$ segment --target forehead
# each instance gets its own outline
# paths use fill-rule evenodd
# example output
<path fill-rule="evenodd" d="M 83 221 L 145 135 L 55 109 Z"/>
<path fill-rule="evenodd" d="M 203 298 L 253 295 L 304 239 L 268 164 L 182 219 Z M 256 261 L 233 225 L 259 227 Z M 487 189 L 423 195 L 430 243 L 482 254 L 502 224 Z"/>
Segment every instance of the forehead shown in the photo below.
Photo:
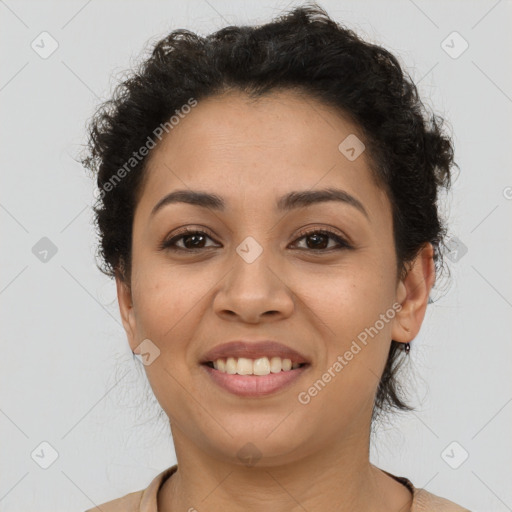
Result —
<path fill-rule="evenodd" d="M 289 91 L 275 93 L 253 100 L 243 93 L 235 92 L 202 100 L 183 117 L 152 151 L 146 167 L 146 177 L 139 207 L 147 216 L 156 202 L 165 194 L 177 189 L 207 190 L 226 198 L 228 210 L 235 205 L 240 195 L 260 201 L 261 207 L 265 207 L 290 190 L 305 190 L 330 187 L 342 188 L 350 194 L 364 198 L 364 203 L 373 202 L 377 210 L 386 204 L 387 198 L 373 180 L 368 157 L 364 151 L 355 160 L 348 159 L 338 146 L 346 140 L 363 140 L 359 128 L 334 110 L 306 95 Z"/>

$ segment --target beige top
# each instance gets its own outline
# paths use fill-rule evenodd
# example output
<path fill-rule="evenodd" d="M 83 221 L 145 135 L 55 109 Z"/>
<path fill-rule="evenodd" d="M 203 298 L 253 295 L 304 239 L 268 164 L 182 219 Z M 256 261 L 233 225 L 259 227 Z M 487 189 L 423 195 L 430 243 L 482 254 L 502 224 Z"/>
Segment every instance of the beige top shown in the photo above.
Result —
<path fill-rule="evenodd" d="M 84 512 L 158 512 L 157 507 L 157 493 L 164 482 L 168 478 L 177 470 L 177 464 L 164 470 L 154 478 L 146 489 L 130 493 L 120 498 L 107 502 Z M 423 489 L 415 488 L 411 482 L 405 477 L 398 477 L 387 472 L 386 473 L 407 487 L 413 495 L 412 506 L 410 512 L 470 512 L 470 511 L 448 500 L 434 495 Z"/>

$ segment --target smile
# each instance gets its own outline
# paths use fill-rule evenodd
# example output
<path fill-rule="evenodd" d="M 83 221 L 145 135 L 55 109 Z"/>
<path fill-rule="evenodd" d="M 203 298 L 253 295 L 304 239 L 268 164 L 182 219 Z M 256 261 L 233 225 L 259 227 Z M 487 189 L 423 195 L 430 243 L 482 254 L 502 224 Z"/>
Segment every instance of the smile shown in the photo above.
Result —
<path fill-rule="evenodd" d="M 292 363 L 290 359 L 282 359 L 278 357 L 269 358 L 264 357 L 253 360 L 246 358 L 230 358 L 207 362 L 201 365 L 215 384 L 228 391 L 239 396 L 248 397 L 262 397 L 283 390 L 299 379 L 310 365 L 306 363 Z"/>

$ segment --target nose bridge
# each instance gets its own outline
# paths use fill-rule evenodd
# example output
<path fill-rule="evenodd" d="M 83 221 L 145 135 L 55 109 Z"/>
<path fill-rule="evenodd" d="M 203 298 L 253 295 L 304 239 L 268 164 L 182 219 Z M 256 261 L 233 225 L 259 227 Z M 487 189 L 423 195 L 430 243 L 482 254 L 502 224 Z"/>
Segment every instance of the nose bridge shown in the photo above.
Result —
<path fill-rule="evenodd" d="M 250 235 L 242 240 L 235 249 L 235 254 L 233 254 L 233 267 L 228 280 L 231 287 L 235 286 L 252 288 L 254 290 L 253 294 L 260 293 L 268 294 L 270 290 L 265 290 L 262 288 L 275 288 L 276 270 L 272 271 L 272 265 L 276 263 L 272 257 L 272 251 L 269 243 L 259 237 L 260 242 L 254 237 Z M 246 293 L 250 293 L 250 290 L 242 290 Z M 257 291 L 259 287 L 263 290 Z"/>
<path fill-rule="evenodd" d="M 223 281 L 222 287 L 216 297 L 215 306 L 218 312 L 225 311 L 231 311 L 242 317 L 251 318 L 256 318 L 269 311 L 289 314 L 294 305 L 288 289 L 282 278 L 282 274 L 277 267 L 278 263 L 269 244 L 262 240 L 262 244 L 252 236 L 247 236 L 236 246 L 232 259 L 232 268 Z"/>

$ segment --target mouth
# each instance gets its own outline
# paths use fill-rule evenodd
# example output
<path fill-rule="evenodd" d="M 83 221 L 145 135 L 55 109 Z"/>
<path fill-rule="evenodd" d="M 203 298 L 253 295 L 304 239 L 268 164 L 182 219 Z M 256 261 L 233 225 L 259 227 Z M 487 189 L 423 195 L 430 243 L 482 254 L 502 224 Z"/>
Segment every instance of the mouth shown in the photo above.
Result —
<path fill-rule="evenodd" d="M 260 397 L 278 392 L 296 383 L 312 364 L 311 360 L 294 348 L 273 340 L 237 340 L 215 346 L 206 353 L 199 362 L 209 379 L 223 390 L 242 397 Z"/>
<path fill-rule="evenodd" d="M 292 363 L 290 359 L 273 358 L 269 359 L 265 357 L 260 359 L 236 358 L 218 359 L 214 361 L 207 361 L 201 364 L 209 378 L 223 390 L 235 395 L 246 398 L 259 398 L 279 392 L 291 387 L 293 383 L 296 383 L 312 364 L 308 363 Z"/>
<path fill-rule="evenodd" d="M 291 361 L 292 366 L 305 363 L 311 363 L 310 359 L 296 350 L 296 349 L 278 342 L 269 340 L 254 341 L 250 341 L 237 340 L 218 345 L 209 350 L 199 361 L 201 363 L 206 363 L 222 369 L 224 361 L 227 368 L 232 368 L 234 359 L 238 364 L 242 359 L 242 371 L 249 366 L 248 360 L 254 361 L 257 369 L 269 367 L 271 372 L 274 366 L 277 373 L 279 370 L 278 363 L 284 363 L 283 369 L 288 370 Z"/>
<path fill-rule="evenodd" d="M 228 357 L 230 358 L 220 358 L 213 361 L 206 361 L 201 364 L 223 373 L 231 374 L 263 376 L 273 373 L 274 374 L 293 370 L 309 366 L 308 362 L 294 362 L 290 359 L 283 359 L 279 357 L 264 357 L 256 359 Z"/>

